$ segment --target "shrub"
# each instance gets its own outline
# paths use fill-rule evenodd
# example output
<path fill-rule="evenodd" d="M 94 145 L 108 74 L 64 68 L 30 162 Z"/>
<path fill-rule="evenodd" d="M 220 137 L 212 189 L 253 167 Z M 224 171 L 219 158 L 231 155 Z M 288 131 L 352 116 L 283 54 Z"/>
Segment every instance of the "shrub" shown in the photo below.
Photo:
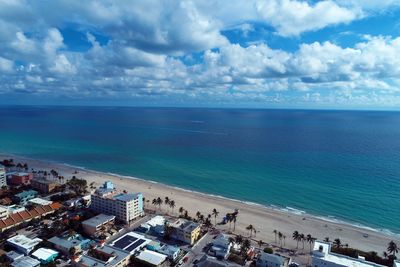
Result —
<path fill-rule="evenodd" d="M 264 250 L 264 252 L 269 254 L 273 254 L 273 249 L 269 247 L 265 247 L 267 248 L 264 248 L 263 252 Z"/>

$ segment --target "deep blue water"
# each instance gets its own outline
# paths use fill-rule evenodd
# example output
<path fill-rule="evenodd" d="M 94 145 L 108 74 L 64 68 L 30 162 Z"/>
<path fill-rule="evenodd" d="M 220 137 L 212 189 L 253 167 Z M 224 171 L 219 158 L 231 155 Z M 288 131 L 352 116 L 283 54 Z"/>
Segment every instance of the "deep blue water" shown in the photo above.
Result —
<path fill-rule="evenodd" d="M 299 209 L 315 215 L 332 216 L 338 219 L 400 233 L 400 112 L 352 111 L 259 110 L 229 109 L 137 108 L 75 107 L 0 107 L 0 152 L 17 154 L 34 158 L 58 161 L 97 170 L 144 178 L 184 188 L 262 204 Z"/>

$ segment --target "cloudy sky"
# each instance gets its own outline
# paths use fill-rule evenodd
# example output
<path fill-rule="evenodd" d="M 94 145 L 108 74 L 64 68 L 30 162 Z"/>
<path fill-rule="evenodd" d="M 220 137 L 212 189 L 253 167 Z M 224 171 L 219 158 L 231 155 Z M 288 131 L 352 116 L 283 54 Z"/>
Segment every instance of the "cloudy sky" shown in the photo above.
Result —
<path fill-rule="evenodd" d="M 387 109 L 400 108 L 400 0 L 337 0 L 315 1 L 285 0 L 207 0 L 187 1 L 183 0 L 103 1 L 44 0 L 40 1 L 0 0 L 0 104 L 116 105 L 239 107 L 367 108 Z"/>

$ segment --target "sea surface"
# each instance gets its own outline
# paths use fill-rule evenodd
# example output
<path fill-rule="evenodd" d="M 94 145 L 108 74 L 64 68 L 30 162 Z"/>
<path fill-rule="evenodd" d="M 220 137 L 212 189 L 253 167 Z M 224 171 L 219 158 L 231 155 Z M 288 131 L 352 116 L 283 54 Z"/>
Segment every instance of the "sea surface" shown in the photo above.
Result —
<path fill-rule="evenodd" d="M 269 110 L 227 109 L 144 108 L 108 107 L 0 107 L 0 152 L 76 165 L 95 170 L 142 178 L 182 188 L 260 204 L 299 213 L 303 212 L 328 219 L 345 221 L 399 234 L 400 226 L 400 112 L 359 111 Z"/>

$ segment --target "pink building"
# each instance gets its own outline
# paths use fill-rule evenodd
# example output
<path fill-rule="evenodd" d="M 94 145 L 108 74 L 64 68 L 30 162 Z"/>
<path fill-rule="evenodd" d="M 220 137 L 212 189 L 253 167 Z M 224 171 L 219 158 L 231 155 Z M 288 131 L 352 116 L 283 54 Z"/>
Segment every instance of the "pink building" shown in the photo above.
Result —
<path fill-rule="evenodd" d="M 32 173 L 28 173 L 21 172 L 17 173 L 13 173 L 10 178 L 9 177 L 8 183 L 14 185 L 29 185 L 32 179 L 33 179 L 33 175 Z"/>

